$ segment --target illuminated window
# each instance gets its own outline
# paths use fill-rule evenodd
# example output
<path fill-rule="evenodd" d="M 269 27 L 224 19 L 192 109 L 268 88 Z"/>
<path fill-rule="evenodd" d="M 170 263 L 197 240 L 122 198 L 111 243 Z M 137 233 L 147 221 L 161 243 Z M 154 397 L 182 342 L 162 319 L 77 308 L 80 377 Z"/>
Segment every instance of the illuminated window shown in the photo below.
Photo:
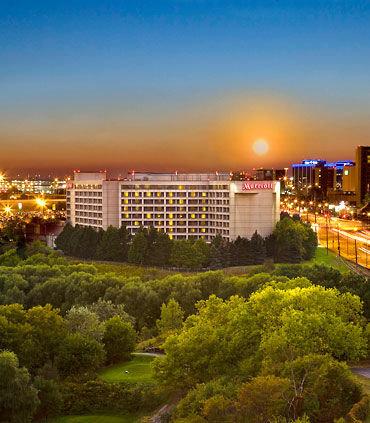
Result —
<path fill-rule="evenodd" d="M 167 194 L 171 197 L 173 197 L 173 192 L 170 192 Z"/>
<path fill-rule="evenodd" d="M 196 195 L 196 193 L 195 192 L 191 192 L 190 196 L 191 194 L 191 197 L 195 197 Z"/>
<path fill-rule="evenodd" d="M 135 194 L 135 197 L 139 197 L 139 192 L 135 192 L 134 196 Z"/>
<path fill-rule="evenodd" d="M 196 229 L 192 228 L 191 227 L 190 232 L 194 233 L 196 231 L 194 230 Z"/>
<path fill-rule="evenodd" d="M 185 188 L 181 185 L 179 185 L 178 188 L 180 190 L 181 190 Z"/>
<path fill-rule="evenodd" d="M 150 219 L 152 217 L 151 213 L 147 213 L 146 216 L 146 217 Z"/>
<path fill-rule="evenodd" d="M 127 212 L 125 215 L 126 220 L 128 217 L 129 219 L 129 214 Z"/>
<path fill-rule="evenodd" d="M 173 204 L 173 200 L 171 198 L 169 201 L 169 204 Z"/>
<path fill-rule="evenodd" d="M 128 192 L 124 192 L 124 196 L 127 197 L 128 197 L 129 193 Z"/>
<path fill-rule="evenodd" d="M 195 218 L 195 214 L 191 214 L 191 218 L 195 219 L 193 218 Z"/>
<path fill-rule="evenodd" d="M 160 197 L 162 195 L 160 194 L 162 193 L 158 192 L 156 193 L 157 197 Z"/>
<path fill-rule="evenodd" d="M 169 239 L 173 240 L 171 239 L 173 239 L 173 235 L 170 234 L 169 237 Z"/>
<path fill-rule="evenodd" d="M 202 211 L 206 211 L 206 207 L 202 207 Z"/>
<path fill-rule="evenodd" d="M 128 211 L 128 206 L 124 206 L 123 209 L 124 211 Z"/>
<path fill-rule="evenodd" d="M 126 198 L 124 201 L 124 204 L 128 204 L 129 202 Z"/>
<path fill-rule="evenodd" d="M 173 218 L 173 214 L 171 214 L 173 213 L 169 214 L 169 218 L 173 219 L 171 218 Z"/>
<path fill-rule="evenodd" d="M 205 227 L 204 229 L 203 227 L 201 230 L 202 233 L 205 233 L 206 231 Z"/>
<path fill-rule="evenodd" d="M 179 201 L 179 204 L 183 204 L 184 202 L 183 198 L 182 200 L 181 198 Z"/>
<path fill-rule="evenodd" d="M 139 221 L 135 221 L 134 224 L 135 226 L 139 226 Z"/>
<path fill-rule="evenodd" d="M 201 216 L 202 219 L 205 219 L 206 217 L 205 213 L 204 215 L 203 213 Z"/>
<path fill-rule="evenodd" d="M 146 192 L 146 196 L 149 197 L 153 196 L 152 195 L 152 193 L 150 192 Z"/>
<path fill-rule="evenodd" d="M 207 194 L 204 192 L 202 192 L 202 197 L 206 197 Z"/>
<path fill-rule="evenodd" d="M 169 226 L 173 226 L 173 221 L 169 221 Z"/>

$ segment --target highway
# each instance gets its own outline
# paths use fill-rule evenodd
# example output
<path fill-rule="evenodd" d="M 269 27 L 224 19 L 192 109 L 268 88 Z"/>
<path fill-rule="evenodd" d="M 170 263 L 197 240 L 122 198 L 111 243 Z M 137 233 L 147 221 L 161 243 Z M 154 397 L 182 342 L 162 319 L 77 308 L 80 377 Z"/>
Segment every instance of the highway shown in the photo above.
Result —
<path fill-rule="evenodd" d="M 363 222 L 356 220 L 347 220 L 329 216 L 317 215 L 315 220 L 315 214 L 305 212 L 301 214 L 301 220 L 310 222 L 317 233 L 320 245 L 327 248 L 342 257 L 350 261 L 367 269 L 370 269 L 370 232 L 368 227 Z"/>

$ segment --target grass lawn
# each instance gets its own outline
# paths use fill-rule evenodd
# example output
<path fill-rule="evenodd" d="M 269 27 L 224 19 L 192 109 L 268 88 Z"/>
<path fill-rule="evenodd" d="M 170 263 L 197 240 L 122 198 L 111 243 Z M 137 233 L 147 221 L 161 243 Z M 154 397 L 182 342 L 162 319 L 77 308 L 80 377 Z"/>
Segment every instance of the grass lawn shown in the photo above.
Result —
<path fill-rule="evenodd" d="M 138 417 L 131 415 L 122 416 L 112 415 L 113 416 L 105 415 L 86 415 L 84 416 L 69 416 L 59 417 L 49 422 L 52 423 L 136 423 L 140 420 Z"/>
<path fill-rule="evenodd" d="M 341 262 L 338 258 L 335 253 L 334 253 L 329 250 L 328 255 L 326 249 L 327 248 L 319 247 L 318 247 L 316 251 L 315 257 L 311 260 L 306 262 L 306 263 L 311 264 L 325 264 L 329 266 L 333 267 L 341 271 L 342 272 L 348 271 L 349 270 L 346 265 Z"/>
<path fill-rule="evenodd" d="M 153 381 L 153 374 L 151 366 L 151 363 L 154 357 L 138 353 L 134 355 L 132 360 L 130 361 L 114 365 L 104 369 L 99 373 L 99 377 L 103 380 L 107 382 L 123 382 L 125 381 L 134 383 L 137 382 L 149 382 Z"/>

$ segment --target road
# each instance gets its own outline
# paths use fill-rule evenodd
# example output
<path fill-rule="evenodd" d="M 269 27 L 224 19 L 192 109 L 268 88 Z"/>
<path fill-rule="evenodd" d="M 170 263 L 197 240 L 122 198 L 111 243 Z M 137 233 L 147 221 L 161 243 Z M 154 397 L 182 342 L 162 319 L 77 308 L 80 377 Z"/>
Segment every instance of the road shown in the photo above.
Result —
<path fill-rule="evenodd" d="M 339 256 L 348 260 L 356 266 L 360 266 L 366 269 L 370 269 L 370 230 L 363 222 L 356 220 L 348 220 L 333 217 L 313 214 L 304 212 L 301 215 L 302 220 L 309 222 L 313 225 L 313 229 L 317 232 L 319 242 L 322 247 L 325 247 L 334 252 Z"/>

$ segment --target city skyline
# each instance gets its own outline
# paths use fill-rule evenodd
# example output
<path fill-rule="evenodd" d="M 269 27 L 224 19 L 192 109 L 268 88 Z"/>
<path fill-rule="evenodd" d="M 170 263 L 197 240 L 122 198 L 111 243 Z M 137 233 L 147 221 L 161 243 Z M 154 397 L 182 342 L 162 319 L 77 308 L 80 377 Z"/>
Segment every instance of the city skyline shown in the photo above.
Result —
<path fill-rule="evenodd" d="M 255 167 L 283 167 L 304 159 L 353 160 L 355 146 L 370 144 L 370 92 L 364 88 L 370 84 L 370 4 L 365 1 L 303 1 L 299 3 L 287 1 L 244 2 L 240 1 L 168 0 L 159 2 L 77 1 L 67 8 L 60 2 L 4 2 L 0 14 L 2 39 L 0 79 L 0 143 L 2 147 L 1 167 L 11 173 L 21 168 L 24 172 L 67 173 L 76 168 L 83 170 L 107 169 L 117 174 L 132 169 L 160 171 L 199 171 L 248 169 Z M 267 140 L 268 147 L 261 155 L 252 145 L 259 139 Z"/>

